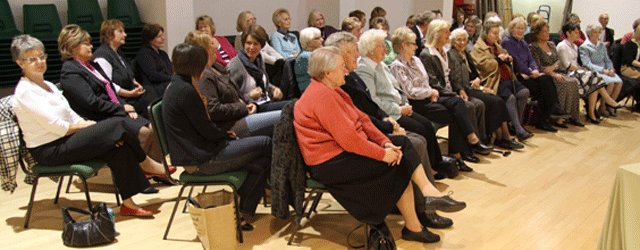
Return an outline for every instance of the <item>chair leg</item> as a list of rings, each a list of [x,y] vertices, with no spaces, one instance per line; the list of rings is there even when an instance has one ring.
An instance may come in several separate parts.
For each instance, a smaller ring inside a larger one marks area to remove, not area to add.
[[[292,242],[298,231],[301,226],[301,225],[297,223],[295,218],[293,218],[294,227],[293,227],[291,235],[288,241],[287,245],[291,245]]]
[[[316,196],[313,202],[310,211],[310,215],[313,211],[314,212],[317,214],[317,206],[318,206],[324,192],[319,191],[319,192],[316,193]]]
[[[70,189],[73,179],[73,175],[71,175],[70,174],[69,179],[66,189],[66,193],[70,193]]]
[[[54,204],[57,204],[58,203],[58,199],[60,194],[61,188],[64,181],[64,176],[60,176],[60,179],[58,181],[58,185],[56,195],[54,199]]]
[[[364,249],[369,249],[368,243],[369,235],[368,235],[370,231],[370,225],[366,223],[364,225],[364,247],[365,245]]]
[[[298,231],[302,226],[301,223],[303,222],[297,223],[297,221],[295,217],[293,220],[294,226],[292,230],[290,238],[287,245],[291,245],[292,242],[296,235]],[[308,207],[310,201],[316,197],[313,195],[317,195],[317,191],[315,190],[311,190],[305,200],[303,204],[303,216],[305,216],[305,212],[307,211],[307,205]],[[309,221],[310,217],[311,211],[309,211],[306,216]]]
[[[36,176],[32,187],[32,190],[29,201],[26,214],[25,217],[25,222],[24,227],[25,229],[28,228],[31,214],[36,190],[38,183],[39,178],[40,177]]]
[[[116,200],[117,206],[118,206],[122,205],[120,203],[119,190],[117,186],[115,185],[116,181],[115,183],[115,178],[112,173],[112,181],[114,185],[114,189]]]
[[[236,215],[237,236],[239,243],[243,243],[243,234],[241,228],[241,220],[239,208],[238,195],[236,188],[230,185],[232,189],[234,198],[235,215]]]
[[[178,206],[180,199],[186,186],[183,185],[180,190],[178,195],[175,200],[175,204],[171,214],[170,219],[169,221],[163,237],[163,240],[166,240],[171,226],[175,216]],[[190,187],[193,188],[193,186]]]
[[[205,185],[202,190],[202,191],[200,192],[205,193],[208,186],[206,185]]]
[[[80,176],[80,177],[82,181],[86,198],[89,211],[93,210],[92,209],[92,205],[90,197],[89,190],[88,186],[87,181],[84,177]]]
[[[191,186],[190,190],[188,194],[187,199],[191,197],[192,195],[192,191],[193,193],[194,186]],[[182,213],[186,213],[187,206],[186,202],[183,208]]]

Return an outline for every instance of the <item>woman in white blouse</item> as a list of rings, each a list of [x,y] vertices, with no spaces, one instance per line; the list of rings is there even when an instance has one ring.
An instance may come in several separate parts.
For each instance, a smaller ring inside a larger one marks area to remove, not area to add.
[[[120,211],[121,215],[138,216],[152,216],[153,212],[140,207],[133,202],[132,197],[150,187],[139,164],[149,160],[137,142],[136,135],[132,134],[126,129],[122,118],[118,117],[103,120],[97,123],[91,120],[85,120],[70,108],[69,104],[60,91],[50,82],[44,80],[44,74],[47,68],[46,59],[47,59],[42,42],[28,35],[21,35],[14,38],[11,47],[12,59],[23,69],[23,75],[14,91],[13,108],[23,133],[26,145],[35,160],[44,165],[59,165],[91,160],[98,160],[105,161],[115,177],[115,183],[123,200]]]
[[[579,38],[580,31],[575,24],[569,23],[564,25],[562,29],[566,39],[560,42],[556,47],[560,62],[560,69],[565,68],[571,76],[571,72],[586,71],[589,70],[578,65],[578,48],[574,43],[575,40]],[[595,108],[598,97],[598,95],[593,93],[599,93],[606,104],[611,106],[618,107],[617,103],[609,95],[603,88],[604,85],[598,84],[590,87],[583,95],[587,95],[588,97],[583,97],[587,103],[587,118],[591,123],[596,124],[600,123],[600,120],[596,114]],[[591,84],[587,82],[586,84]]]

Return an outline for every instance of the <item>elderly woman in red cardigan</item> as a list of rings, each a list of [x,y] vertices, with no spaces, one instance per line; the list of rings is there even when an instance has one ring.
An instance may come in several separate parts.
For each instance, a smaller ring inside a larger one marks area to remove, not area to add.
[[[348,95],[339,87],[345,83],[344,77],[348,72],[339,50],[334,47],[316,49],[309,60],[309,72],[312,77],[312,81],[294,108],[294,125],[301,153],[312,177],[325,185],[334,198],[359,221],[370,224],[383,232],[388,233],[384,220],[387,214],[397,205],[406,223],[402,231],[402,239],[423,242],[439,242],[439,236],[430,232],[420,224],[415,211],[413,189],[410,181],[415,182],[425,196],[426,209],[454,212],[463,209],[467,204],[453,200],[440,192],[428,181],[419,158],[406,137],[387,137],[374,126],[368,116],[357,109]]]

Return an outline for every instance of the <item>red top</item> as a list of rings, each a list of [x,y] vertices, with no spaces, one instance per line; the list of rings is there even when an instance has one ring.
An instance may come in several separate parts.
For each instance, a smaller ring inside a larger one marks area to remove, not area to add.
[[[226,38],[227,37],[221,36],[215,36],[215,37],[218,41],[220,45],[222,50],[224,50],[228,56],[228,60],[230,60],[237,56],[237,52],[235,49]],[[220,53],[216,47],[216,53],[217,57],[216,62],[226,67],[228,63],[229,62],[225,62]]]
[[[332,89],[313,78],[310,84],[294,108],[294,123],[298,144],[305,162],[308,166],[315,166],[331,159],[345,151],[382,161],[386,152],[382,146],[390,140],[374,126],[368,116],[356,108],[348,94],[340,88]]]

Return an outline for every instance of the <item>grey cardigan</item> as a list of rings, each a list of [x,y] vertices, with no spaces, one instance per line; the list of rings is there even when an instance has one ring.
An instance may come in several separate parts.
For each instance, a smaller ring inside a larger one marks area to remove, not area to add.
[[[387,66],[384,63],[380,62],[379,67],[382,66],[382,70],[377,70],[370,66],[369,63],[373,63],[370,58],[361,57],[358,62],[358,66],[355,71],[364,82],[371,95],[371,97],[380,107],[384,111],[390,116],[396,120],[400,118],[401,116],[400,106],[409,102],[407,97],[401,92],[397,82]],[[393,81],[391,83],[389,77]],[[370,62],[366,62],[367,59]]]
[[[257,87],[255,81],[249,75],[246,69],[237,55],[227,64],[227,70],[230,74],[231,81],[237,85],[241,97],[246,103],[250,103],[254,101],[249,95],[252,90]],[[263,62],[262,67],[266,80],[265,82],[266,84],[268,90],[269,88],[269,95],[272,96],[271,88],[271,84],[269,82],[269,78],[266,72],[266,68]]]

